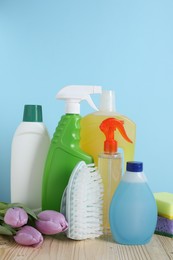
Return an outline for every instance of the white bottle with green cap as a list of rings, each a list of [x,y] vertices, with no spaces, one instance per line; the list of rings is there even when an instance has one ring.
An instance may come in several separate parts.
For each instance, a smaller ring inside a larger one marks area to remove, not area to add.
[[[50,138],[46,127],[43,122],[42,117],[42,105],[24,105],[23,121],[19,125],[16,130],[13,137],[11,149],[11,202],[14,203],[18,202],[24,204],[30,208],[34,210],[39,210],[41,207],[41,197],[42,179],[44,168],[45,161],[48,151],[50,144]]]

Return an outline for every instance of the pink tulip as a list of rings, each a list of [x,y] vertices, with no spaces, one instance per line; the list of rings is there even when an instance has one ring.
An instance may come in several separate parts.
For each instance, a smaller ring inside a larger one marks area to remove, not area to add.
[[[9,208],[6,212],[4,218],[4,222],[9,225],[15,228],[20,227],[21,227],[26,224],[28,220],[28,216],[24,209],[22,208],[15,207],[13,208]]]
[[[28,246],[39,247],[43,242],[43,237],[41,233],[37,230],[34,228],[30,226],[24,226],[18,231],[14,237],[14,239],[17,243],[21,245]]]
[[[62,232],[63,232],[68,229],[68,224],[65,219],[65,217],[61,213],[51,210],[47,210],[40,212],[38,215],[38,220],[36,220],[35,225],[36,223],[36,227],[42,234],[51,235],[56,234]]]

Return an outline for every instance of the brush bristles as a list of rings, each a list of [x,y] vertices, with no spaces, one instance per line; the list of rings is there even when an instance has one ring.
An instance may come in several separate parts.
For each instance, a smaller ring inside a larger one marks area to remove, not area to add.
[[[90,238],[95,238],[100,236],[103,232],[102,224],[103,220],[103,186],[101,177],[93,163],[89,165],[84,165],[78,172],[73,180],[73,184],[70,193],[70,201],[65,203],[70,203],[70,216],[68,216],[69,228],[67,232],[67,236],[72,239],[80,240]]]

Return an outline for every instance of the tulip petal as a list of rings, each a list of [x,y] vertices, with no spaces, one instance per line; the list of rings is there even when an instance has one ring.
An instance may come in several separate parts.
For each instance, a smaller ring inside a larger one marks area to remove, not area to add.
[[[36,224],[36,228],[42,233],[47,235],[51,235],[56,234],[62,232],[63,232],[67,229],[68,225],[63,214],[60,213],[52,210],[47,210],[40,212],[38,215],[38,220],[34,223]]]
[[[50,221],[40,221],[42,220],[38,221],[40,220],[36,221],[36,228],[42,233],[47,235],[51,235],[56,234],[62,232],[62,229],[60,224],[54,223]]]
[[[14,237],[15,241],[19,244],[21,245],[37,247],[41,245],[43,242],[43,237],[41,233],[37,230],[34,228],[30,226],[25,226],[20,230],[18,231]]]
[[[24,209],[16,207],[14,208],[9,208],[6,212],[5,216],[4,217],[4,222],[9,225],[16,228],[19,227],[20,227],[26,224],[28,220],[28,216]]]

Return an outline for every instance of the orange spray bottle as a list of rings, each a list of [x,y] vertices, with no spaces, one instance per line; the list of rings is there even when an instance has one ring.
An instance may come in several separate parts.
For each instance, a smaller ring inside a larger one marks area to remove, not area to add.
[[[104,152],[99,155],[98,162],[98,168],[103,181],[104,190],[103,203],[103,229],[105,234],[109,234],[110,230],[109,219],[109,208],[111,200],[116,189],[120,181],[122,174],[122,157],[121,153],[118,152],[118,144],[116,140],[114,138],[114,133],[117,129],[121,135],[126,142],[127,143],[132,143],[131,139],[127,136],[124,126],[124,122],[115,118],[108,118],[104,120],[103,120],[101,124],[100,125],[100,129],[104,134],[106,138],[104,142]]]

